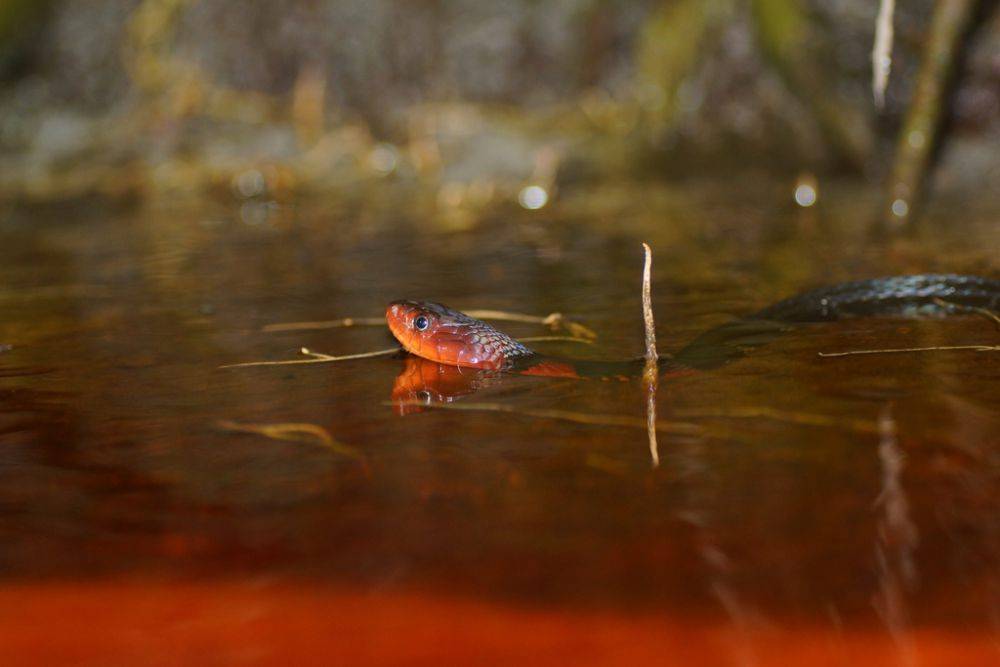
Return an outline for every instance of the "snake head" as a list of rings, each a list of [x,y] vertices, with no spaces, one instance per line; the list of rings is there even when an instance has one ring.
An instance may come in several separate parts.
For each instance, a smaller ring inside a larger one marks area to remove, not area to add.
[[[486,369],[501,369],[506,367],[513,358],[530,354],[530,350],[513,339],[481,321],[437,303],[405,300],[392,302],[387,308],[386,319],[391,332],[407,352],[431,361],[457,366]]]

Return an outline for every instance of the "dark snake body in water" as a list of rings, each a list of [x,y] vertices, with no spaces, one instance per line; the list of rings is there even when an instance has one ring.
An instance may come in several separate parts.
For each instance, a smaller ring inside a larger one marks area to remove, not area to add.
[[[671,361],[694,368],[711,368],[746,353],[747,349],[765,344],[795,324],[818,323],[858,317],[939,317],[976,308],[995,312],[1000,306],[1000,281],[974,276],[947,274],[925,274],[888,277],[842,283],[805,292],[773,304],[753,314],[704,332],[675,354]]]
[[[908,316],[946,312],[949,304],[995,310],[1000,306],[1000,281],[978,277],[948,274],[900,276],[844,283],[803,293],[772,305],[756,313],[751,318],[795,322],[813,322],[835,320],[847,317],[882,315],[895,315]]]
[[[996,311],[1000,306],[1000,280],[953,274],[931,274],[880,278],[839,284],[806,292],[776,303],[753,314],[704,332],[673,355],[664,355],[660,362],[663,372],[717,367],[744,355],[751,349],[766,344],[799,323],[830,321],[853,317],[887,316],[908,317],[931,317],[977,309]],[[642,366],[641,360],[609,362],[558,359],[541,355],[486,323],[439,304],[413,301],[397,301],[387,309],[387,320],[393,333],[410,353],[438,363],[494,370],[504,370],[533,375],[567,377],[634,377]]]

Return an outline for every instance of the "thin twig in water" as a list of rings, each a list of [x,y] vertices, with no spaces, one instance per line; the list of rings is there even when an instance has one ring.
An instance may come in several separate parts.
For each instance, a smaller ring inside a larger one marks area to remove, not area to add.
[[[520,342],[571,342],[589,345],[594,345],[594,340],[571,336],[535,336],[533,337],[527,337],[516,339]]]
[[[272,439],[297,442],[311,442],[325,447],[338,454],[360,460],[364,459],[362,454],[355,449],[335,440],[326,429],[315,424],[307,423],[241,423],[228,420],[217,422],[216,426],[223,430],[235,432],[258,434]]]
[[[565,329],[574,337],[594,340],[598,335],[586,326],[570,320],[560,313],[552,313],[544,317],[496,310],[470,310],[465,313],[475,318],[539,324],[549,327],[554,331]],[[359,317],[347,317],[341,319],[321,321],[310,321],[268,324],[261,328],[265,332],[281,332],[307,330],[319,330],[333,328],[361,326],[385,326],[385,318]]]
[[[968,312],[978,314],[994,322],[1000,328],[1000,315],[986,308],[956,304],[940,298],[934,298],[933,302],[939,306],[961,312]]]
[[[642,301],[645,337],[645,364],[643,378],[647,399],[646,413],[647,417],[647,431],[651,461],[654,468],[659,466],[659,456],[656,435],[656,395],[658,383],[658,356],[656,345],[655,324],[652,307],[651,294],[651,275],[652,253],[649,245],[643,242],[644,256],[644,265],[642,277]]]
[[[646,351],[645,358],[648,363],[655,365],[658,359],[656,344],[655,324],[652,307],[651,294],[651,275],[652,253],[649,244],[643,243],[644,255],[644,265],[642,279],[642,303],[645,334],[645,347]]]
[[[565,328],[573,337],[593,339],[598,337],[594,331],[583,325],[568,319],[560,313],[556,312],[543,317],[505,311],[480,309],[465,311],[470,317],[481,319],[521,322],[539,324],[547,326],[554,331]]]
[[[390,401],[383,404],[390,406],[411,406],[435,409],[462,411],[485,411],[515,414],[529,417],[553,419],[591,425],[612,426],[646,429],[648,424],[644,420],[630,416],[588,413],[554,409],[521,408],[503,403],[470,402],[454,403],[428,403],[415,401]],[[702,432],[698,425],[682,422],[655,422],[655,429],[660,432],[671,433],[676,435],[697,436]]]
[[[350,317],[335,320],[280,323],[265,325],[261,330],[265,332],[277,332],[307,330],[314,330],[344,327],[363,326],[381,326],[385,324],[385,318]]]
[[[303,347],[300,352],[312,358],[306,359],[244,362],[219,366],[220,369],[262,366],[277,366],[324,363],[344,361],[390,355],[398,352],[402,349],[397,347],[362,353],[335,356],[313,352]],[[518,339],[524,342],[557,341],[572,342],[591,345],[593,341],[577,337],[561,336],[541,336]]]
[[[872,349],[856,350],[837,352],[820,352],[816,354],[821,357],[840,357],[856,355],[879,354],[924,352],[939,351],[978,351],[983,352],[1000,351],[1000,346],[996,345],[966,345],[921,347],[905,348],[883,349]]]
[[[326,363],[390,355],[401,351],[398,347],[391,348],[369,352],[348,355],[334,356],[313,352],[303,346],[299,352],[312,358],[304,359],[273,361],[258,361],[237,363],[219,366],[219,369],[260,366],[272,366],[305,364]]]

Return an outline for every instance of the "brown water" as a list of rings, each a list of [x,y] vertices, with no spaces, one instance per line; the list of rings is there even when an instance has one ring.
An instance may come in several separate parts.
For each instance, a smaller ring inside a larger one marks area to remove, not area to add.
[[[429,298],[458,307],[566,314],[599,332],[598,344],[538,343],[552,354],[624,359],[641,353],[640,239],[655,249],[653,296],[661,349],[676,349],[699,333],[810,286],[879,275],[939,271],[997,275],[1000,239],[997,208],[944,205],[929,217],[940,230],[888,241],[865,233],[866,194],[842,186],[811,211],[786,207],[784,190],[760,185],[745,192],[624,186],[576,196],[534,213],[501,207],[477,217],[445,216],[401,193],[379,194],[365,202],[315,202],[264,209],[215,203],[121,212],[90,205],[7,210],[0,226],[0,345],[0,428],[1,646],[26,659],[121,665],[155,652],[167,663],[191,660],[273,662],[291,654],[329,664],[527,664],[638,664],[671,654],[682,664],[988,664],[1000,657],[1000,354],[965,350],[823,358],[821,351],[1000,343],[997,325],[978,315],[930,320],[869,319],[803,327],[714,370],[663,379],[658,396],[660,466],[651,465],[640,383],[509,377],[431,386],[457,406],[515,411],[432,409],[402,415],[388,402],[407,360],[390,356],[329,364],[219,369],[236,362],[301,358],[298,349],[344,355],[392,346],[384,326],[266,332],[267,324],[379,316],[392,298]],[[331,449],[309,434],[290,442],[226,428],[225,424],[311,424],[340,444]],[[555,409],[577,414],[633,418],[636,425],[584,424],[538,413]],[[537,325],[509,323],[500,327],[519,337],[551,333]]]

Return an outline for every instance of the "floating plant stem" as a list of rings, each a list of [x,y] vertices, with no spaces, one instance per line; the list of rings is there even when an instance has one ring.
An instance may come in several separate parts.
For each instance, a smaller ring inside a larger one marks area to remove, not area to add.
[[[303,346],[299,352],[312,358],[306,359],[244,362],[219,366],[220,369],[227,368],[235,368],[259,366],[271,366],[324,363],[335,362],[390,355],[400,351],[399,347],[390,348],[368,352],[346,355],[334,356],[313,352]]]
[[[939,346],[883,349],[867,349],[833,352],[820,352],[816,354],[821,357],[841,357],[857,355],[904,353],[911,353],[941,351],[968,351],[991,352],[1000,351],[1000,345],[973,344],[971,345]]]
[[[938,298],[934,298],[933,302],[938,305],[959,312],[966,312],[978,314],[994,322],[1000,328],[1000,315],[989,309],[981,307],[969,306],[953,303],[943,299]]]
[[[527,342],[570,342],[588,345],[593,345],[594,341],[590,339],[572,336],[534,336],[530,337],[518,338],[517,340],[522,343]]]
[[[220,429],[228,431],[256,434],[269,438],[283,441],[308,442],[318,444],[338,454],[359,460],[363,459],[362,454],[355,449],[335,440],[325,428],[311,423],[241,423],[228,420],[217,422],[216,426]]]
[[[598,337],[596,332],[581,324],[568,319],[562,314],[557,312],[544,316],[538,316],[507,311],[479,309],[464,311],[468,316],[480,319],[518,322],[544,325],[555,331],[565,329],[575,338],[582,338],[594,340]],[[261,329],[265,332],[281,332],[363,326],[385,326],[385,319],[381,317],[346,317],[340,319],[320,321],[309,321],[267,324]]]
[[[319,321],[311,321],[269,324],[262,327],[262,331],[267,332],[276,332],[310,330],[320,330],[334,328],[360,326],[381,326],[385,324],[385,318],[353,317],[348,317],[335,320]]]

